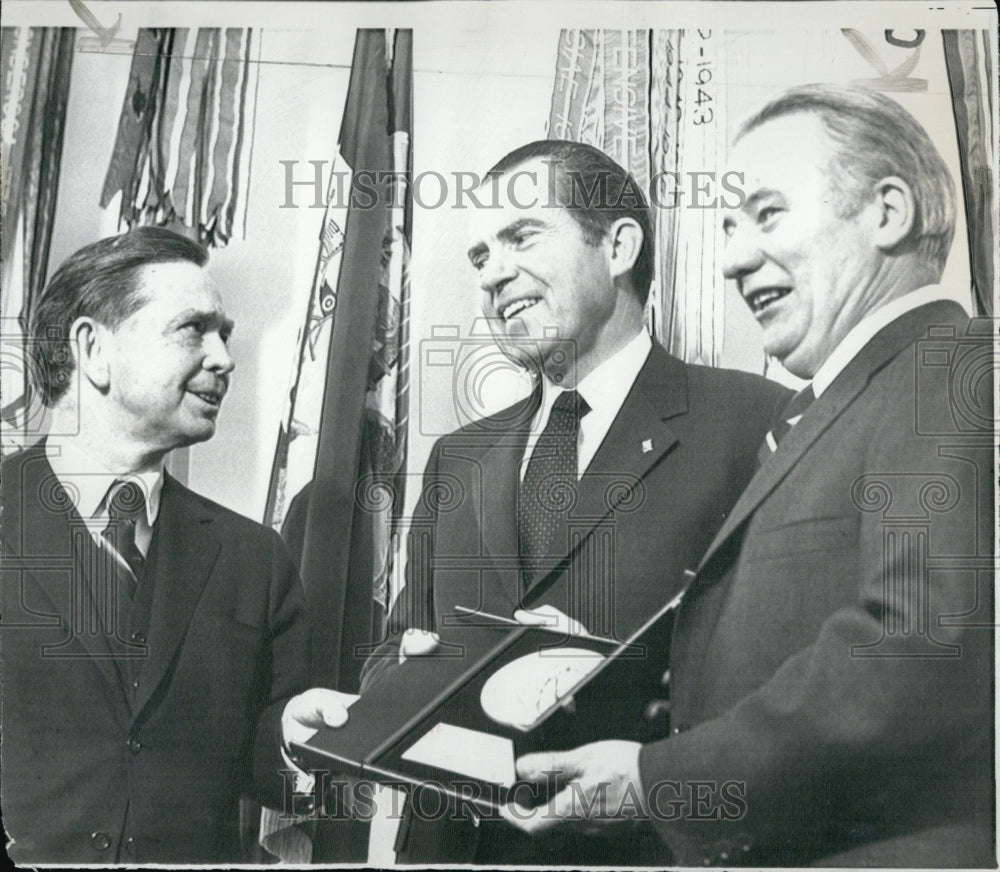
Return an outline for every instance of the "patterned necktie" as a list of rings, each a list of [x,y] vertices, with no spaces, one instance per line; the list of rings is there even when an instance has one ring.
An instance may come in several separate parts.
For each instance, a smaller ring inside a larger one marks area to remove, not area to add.
[[[798,422],[801,417],[816,398],[811,384],[794,395],[766,436],[765,442],[760,453],[761,463],[776,450],[779,443]]]
[[[541,562],[547,557],[550,544],[557,529],[566,523],[573,503],[577,479],[579,426],[581,418],[591,410],[588,404],[576,391],[565,391],[555,400],[545,427],[536,444],[530,459],[519,491],[518,506],[518,522],[519,544],[524,589],[530,586]]]
[[[102,535],[127,569],[123,575],[129,600],[133,600],[145,560],[136,543],[135,537],[137,520],[145,507],[145,498],[142,488],[134,482],[116,479],[109,490],[108,506],[109,522]]]

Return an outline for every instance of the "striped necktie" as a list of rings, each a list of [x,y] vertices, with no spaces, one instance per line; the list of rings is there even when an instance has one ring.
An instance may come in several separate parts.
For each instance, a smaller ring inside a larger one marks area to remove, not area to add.
[[[140,515],[145,509],[145,496],[141,487],[135,482],[116,479],[109,490],[108,504],[109,522],[102,535],[108,545],[114,552],[119,562],[127,571],[124,575],[129,600],[134,598],[138,582],[142,575],[145,559],[136,542],[136,524]]]
[[[771,454],[775,452],[781,441],[796,424],[815,399],[815,395],[811,383],[793,396],[767,434],[760,453],[761,463]]]

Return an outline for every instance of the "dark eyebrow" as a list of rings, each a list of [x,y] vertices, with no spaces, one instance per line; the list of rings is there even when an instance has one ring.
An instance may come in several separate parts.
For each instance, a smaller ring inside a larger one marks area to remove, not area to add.
[[[477,257],[488,253],[488,246],[483,243],[479,243],[474,245],[468,250],[467,255],[470,261],[474,264]]]
[[[747,198],[742,208],[747,211],[752,211],[763,200],[773,198],[784,199],[783,195],[779,191],[772,189],[762,189],[755,192]]]
[[[177,329],[191,321],[202,321],[210,328],[216,328],[221,333],[229,334],[234,330],[235,324],[233,320],[216,310],[205,311],[193,309],[189,309],[182,312],[170,322],[171,329]]]
[[[540,228],[545,226],[545,222],[536,218],[524,217],[514,221],[500,230],[497,234],[497,238],[504,242],[511,242],[524,228]]]
[[[546,222],[537,218],[524,217],[514,221],[497,232],[496,237],[500,242],[509,243],[514,241],[519,233],[526,228],[542,228],[546,226]],[[489,249],[485,243],[477,243],[468,250],[468,257],[474,264],[477,257],[488,253]]]

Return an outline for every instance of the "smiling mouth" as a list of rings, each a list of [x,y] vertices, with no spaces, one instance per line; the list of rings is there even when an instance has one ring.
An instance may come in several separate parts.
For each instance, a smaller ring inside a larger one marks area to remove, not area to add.
[[[788,295],[793,290],[789,287],[766,287],[755,290],[744,295],[744,299],[755,315],[759,315],[775,302]]]
[[[501,318],[506,322],[510,320],[522,312],[532,307],[542,300],[538,296],[516,300],[502,307],[499,311]]]
[[[219,408],[224,394],[214,392],[202,391],[188,391],[192,394],[197,397],[210,406],[214,408]]]

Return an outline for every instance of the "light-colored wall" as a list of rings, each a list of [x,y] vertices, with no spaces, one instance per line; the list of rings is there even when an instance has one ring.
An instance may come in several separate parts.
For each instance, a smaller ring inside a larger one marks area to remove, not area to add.
[[[334,153],[348,82],[355,30],[318,27],[310,31],[263,30],[246,238],[212,252],[211,270],[238,325],[231,344],[238,366],[215,439],[190,449],[190,482],[198,491],[258,520],[264,508],[274,445],[315,262],[322,210],[308,208],[312,194],[298,188],[296,209],[284,209],[284,159],[301,161],[298,178],[304,177],[310,160],[329,160]],[[414,37],[414,169],[447,176],[458,170],[481,173],[512,148],[545,135],[559,26],[540,22],[517,33],[500,34],[491,26],[492,4],[480,4],[477,18],[456,21],[454,28],[417,28]],[[479,296],[465,255],[467,210],[454,208],[454,196],[441,208],[414,208],[411,274],[412,395],[409,466],[414,473],[422,470],[434,438],[459,423],[451,370],[423,366],[427,346],[455,341],[433,339],[434,329],[451,326],[468,339],[479,314]],[[60,192],[53,239],[51,267],[84,243],[117,232],[117,203],[102,211],[97,204],[113,145],[131,60],[129,55],[78,53],[74,61]],[[729,37],[729,127],[775,92],[800,81],[865,76],[864,65],[825,31],[800,37],[815,42],[815,50],[775,41],[774,34],[752,33]],[[763,363],[757,326],[731,286],[727,291],[724,365],[762,371]],[[934,67],[932,92],[900,97],[932,131],[957,174],[957,154],[942,70]],[[968,264],[964,222],[961,218],[946,278],[967,298]],[[501,374],[488,381],[483,408],[498,408],[512,399],[522,384]],[[436,185],[427,183],[424,201],[435,198]]]

